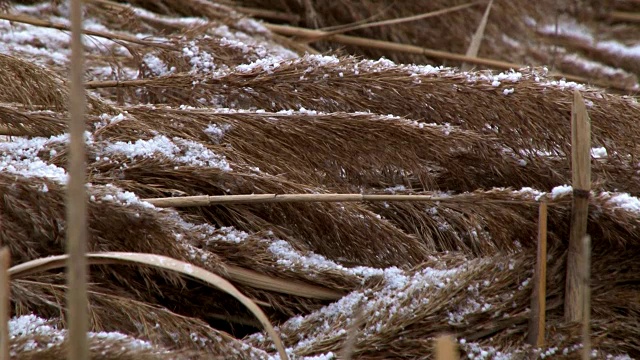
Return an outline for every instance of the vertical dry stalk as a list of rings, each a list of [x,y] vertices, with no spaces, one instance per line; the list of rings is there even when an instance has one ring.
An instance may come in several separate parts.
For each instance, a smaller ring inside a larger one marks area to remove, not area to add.
[[[67,297],[68,317],[68,338],[69,348],[68,358],[72,360],[84,360],[89,358],[87,333],[88,329],[87,270],[86,257],[87,211],[85,181],[85,168],[84,117],[86,102],[83,83],[84,67],[84,61],[82,39],[82,0],[71,0],[70,16],[71,20],[71,44],[72,52],[71,56],[70,123],[70,145],[69,174],[66,221],[67,227],[67,251],[69,255],[67,274],[68,293]]]
[[[472,38],[469,48],[467,49],[466,56],[472,58],[476,58],[478,54],[479,50],[484,34],[490,12],[494,0],[490,0],[488,4],[484,14],[478,27],[475,33]],[[469,71],[472,67],[466,62],[464,62],[461,67],[461,71]]]
[[[583,280],[585,276],[582,272],[585,267],[586,255],[583,251],[582,239],[586,236],[589,200],[591,185],[591,135],[590,122],[584,101],[577,89],[574,93],[574,99],[572,111],[572,165],[573,197],[570,234],[567,262],[567,272],[564,307],[566,320],[570,322],[579,322],[583,320],[584,315],[582,303],[585,291]]]
[[[361,326],[364,322],[363,312],[361,308],[358,308],[354,315],[354,320],[350,327],[342,350],[341,359],[346,360],[350,360],[354,351],[357,339]]]
[[[589,360],[591,357],[590,325],[590,304],[591,294],[590,290],[591,264],[591,240],[590,236],[585,236],[583,239],[583,250],[585,257],[583,272],[584,276],[583,281],[584,286],[583,309],[583,314],[584,312],[582,327],[583,347],[582,360]]]
[[[534,277],[535,279],[531,306],[532,312],[529,326],[528,343],[536,347],[543,347],[545,336],[546,300],[546,282],[547,252],[547,203],[543,201],[540,205],[539,210],[538,235],[537,258],[536,267]]]
[[[448,335],[443,335],[436,338],[435,351],[435,356],[436,360],[458,360],[460,357],[455,343],[452,336]]]
[[[10,279],[8,270],[10,266],[10,253],[8,248],[6,246],[0,250],[0,360],[10,360],[10,354],[9,327],[8,327],[10,315]]]

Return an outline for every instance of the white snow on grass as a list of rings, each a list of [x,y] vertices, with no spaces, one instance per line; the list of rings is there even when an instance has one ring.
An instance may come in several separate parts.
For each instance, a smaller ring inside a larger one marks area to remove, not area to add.
[[[610,195],[608,199],[607,198],[607,203],[612,204],[616,207],[636,214],[640,214],[640,199],[631,195],[627,193],[619,193],[614,195]]]
[[[560,185],[562,186],[557,186],[552,189],[551,191],[551,195],[552,199],[554,199],[572,194],[573,190],[572,186],[568,185]]]
[[[583,69],[583,70],[593,72],[593,71],[598,72],[604,75],[611,76],[632,76],[624,70],[619,68],[615,68],[598,62],[587,59],[575,53],[563,55],[563,60]]]
[[[607,150],[606,148],[602,147],[598,147],[596,148],[592,148],[591,151],[591,156],[596,159],[607,158],[608,155]]]
[[[510,360],[514,358],[519,358],[518,356],[514,356],[514,354],[501,352],[491,346],[483,346],[477,343],[472,343],[464,341],[462,338],[459,342],[462,348],[467,354],[467,358],[471,360],[486,360],[490,359],[495,360]]]
[[[17,137],[12,137],[10,141],[4,141],[0,142],[0,171],[4,171],[20,175],[26,177],[42,177],[47,178],[62,184],[67,183],[67,174],[65,169],[47,163],[38,157],[38,153],[44,149],[47,145],[54,143],[67,142],[67,134],[48,138],[40,137],[29,138]]]
[[[356,290],[336,301],[306,316],[295,316],[282,325],[282,331],[291,334],[297,334],[296,343],[290,350],[294,351],[304,348],[319,341],[327,340],[337,337],[343,337],[347,334],[344,326],[348,327],[355,319],[355,315],[358,310],[362,311],[363,315],[371,325],[363,329],[362,336],[368,337],[385,330],[388,320],[396,316],[408,316],[429,302],[429,298],[412,295],[425,293],[425,289],[432,288],[431,292],[438,291],[446,286],[459,273],[461,269],[438,270],[430,268],[425,268],[410,275],[400,270],[385,274],[384,286],[375,290],[370,289]],[[264,334],[256,334],[248,337],[260,341],[264,339]],[[310,326],[310,330],[303,333],[298,331],[303,325]],[[342,328],[334,329],[335,325],[344,321]]]
[[[138,140],[134,142],[118,142],[107,144],[102,151],[107,154],[122,154],[130,158],[150,158],[157,155],[161,155],[169,159],[181,164],[198,167],[207,167],[216,168],[226,171],[230,171],[231,167],[224,156],[215,153],[202,144],[193,141],[175,137],[171,139],[163,135],[158,135],[153,138],[148,140]]]
[[[9,338],[15,342],[18,338],[36,336],[46,341],[41,343],[32,340],[26,342],[23,347],[19,349],[12,345],[11,352],[12,357],[24,352],[39,351],[56,346],[62,345],[67,335],[67,330],[58,328],[52,324],[52,322],[32,314],[12,318],[9,322]],[[148,350],[153,349],[152,344],[146,341],[136,339],[118,332],[90,332],[88,335],[90,339],[107,340],[117,341],[119,346],[125,346],[132,350]]]
[[[175,67],[168,68],[168,66],[159,58],[155,55],[151,53],[148,53],[143,56],[142,60],[143,62],[151,72],[153,76],[161,76],[168,75],[176,71]]]
[[[212,123],[207,126],[204,131],[212,140],[216,144],[220,144],[226,132],[227,132],[232,128],[230,124],[214,124]]]
[[[106,194],[102,196],[102,200],[107,201],[113,202],[121,205],[128,206],[134,205],[150,209],[155,209],[155,206],[148,202],[140,200],[140,198],[135,194],[133,192],[125,191],[111,184],[107,184],[104,188],[110,190],[111,194]]]

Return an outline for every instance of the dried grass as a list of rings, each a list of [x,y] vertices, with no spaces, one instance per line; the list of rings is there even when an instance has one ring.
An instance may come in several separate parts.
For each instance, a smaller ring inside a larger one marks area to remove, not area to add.
[[[433,338],[445,332],[455,335],[463,356],[499,351],[518,357],[538,356],[540,352],[525,346],[537,224],[538,193],[523,186],[545,191],[570,182],[570,114],[573,84],[556,81],[540,68],[525,69],[518,82],[483,71],[462,73],[453,69],[394,65],[388,62],[312,56],[287,61],[306,48],[270,34],[265,28],[228,8],[236,2],[180,1],[132,1],[127,4],[93,0],[87,6],[87,15],[114,35],[145,33],[169,46],[161,48],[145,43],[110,42],[102,47],[87,47],[90,110],[86,120],[91,133],[88,166],[91,185],[89,250],[152,253],[186,261],[227,279],[256,303],[278,327],[293,356],[341,354],[346,342],[352,359],[431,358]],[[199,282],[145,267],[93,265],[91,269],[90,308],[92,331],[116,331],[154,344],[154,349],[137,349],[117,341],[92,341],[92,352],[99,358],[267,358],[275,352],[250,313],[231,297]],[[23,167],[31,153],[15,144],[29,139],[42,144],[36,156],[46,164],[65,169],[68,155],[63,137],[48,138],[66,133],[66,65],[20,50],[0,58],[0,143],[0,227],[0,244],[10,247],[13,264],[64,252],[64,189],[60,182]],[[594,182],[588,230],[593,239],[592,287],[593,345],[600,357],[622,354],[639,357],[638,218],[633,199],[612,190],[640,194],[636,142],[638,108],[633,99],[586,87],[581,89],[591,115],[594,146],[606,147],[607,157],[592,160]],[[525,64],[529,58],[552,59],[550,47],[563,44],[557,36],[526,42],[535,30],[520,20],[524,14],[540,21],[560,12],[588,22],[603,17],[605,12],[565,3],[495,2],[479,55]],[[228,204],[176,210],[147,207],[136,199],[174,196],[246,194],[327,194],[336,192],[374,194],[440,194],[453,200],[439,203]],[[570,197],[545,195],[549,205],[549,256],[547,298],[548,347],[558,347],[557,358],[571,358],[581,333],[576,325],[563,323],[562,308]],[[304,21],[319,27],[388,19],[463,3],[423,2],[399,5],[388,2],[255,2],[242,4],[308,16]],[[415,23],[358,30],[361,35],[464,53],[485,8],[480,6]],[[64,328],[64,276],[54,270],[12,282],[12,315],[38,314]],[[157,152],[150,156],[128,156],[105,151],[115,143],[149,140],[159,136],[193,142],[226,159],[232,170],[183,163]],[[14,339],[21,358],[61,358],[64,344],[37,353],[23,348],[30,340],[51,341],[30,335]],[[216,68],[196,68],[184,51],[198,48],[198,56],[210,56]],[[272,279],[270,286],[237,278],[238,270]],[[63,14],[58,3],[40,5],[42,19]],[[629,24],[615,28],[603,23],[605,36],[621,40]],[[339,300],[302,293],[309,287],[342,296]],[[152,59],[157,57],[173,73],[156,72]],[[276,288],[283,280],[301,288],[295,293]],[[610,5],[621,11],[638,11],[627,2]],[[620,63],[622,77],[633,72],[632,64]],[[176,16],[204,16],[208,20],[197,23]],[[592,51],[578,44],[565,54]],[[384,53],[398,60],[429,59]],[[608,79],[630,86],[633,77]],[[503,34],[514,34],[521,46],[504,39]],[[383,53],[361,49],[358,53],[375,56]],[[264,60],[277,53],[282,61]],[[605,77],[585,70],[583,76]],[[568,62],[562,71],[576,72]]]

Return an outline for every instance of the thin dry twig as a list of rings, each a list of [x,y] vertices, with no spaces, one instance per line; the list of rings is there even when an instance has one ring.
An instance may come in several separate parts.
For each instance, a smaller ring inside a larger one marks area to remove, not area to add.
[[[387,201],[398,201],[413,202],[417,201],[436,202],[464,202],[470,200],[443,196],[421,195],[390,195],[348,194],[253,194],[249,195],[232,195],[210,196],[207,195],[195,196],[158,198],[142,199],[158,207],[181,207],[206,206],[224,204],[272,203],[293,203],[316,202],[363,202],[370,201],[374,202]],[[486,202],[511,202],[508,200],[491,200],[487,199]],[[511,201],[521,203],[526,202],[525,200]]]
[[[538,236],[536,266],[534,276],[534,290],[532,294],[531,316],[529,328],[528,341],[530,345],[540,348],[544,346],[545,334],[546,312],[547,250],[547,204],[544,200],[540,205],[539,209],[538,228]]]
[[[583,265],[582,273],[584,277],[583,280],[584,291],[582,305],[583,309],[582,332],[582,341],[583,345],[582,354],[582,359],[587,360],[591,359],[591,290],[591,237],[586,235],[583,239],[583,249],[582,249],[585,259]]]
[[[609,17],[611,20],[620,21],[636,22],[640,22],[640,13],[633,12],[613,11],[609,13]]]

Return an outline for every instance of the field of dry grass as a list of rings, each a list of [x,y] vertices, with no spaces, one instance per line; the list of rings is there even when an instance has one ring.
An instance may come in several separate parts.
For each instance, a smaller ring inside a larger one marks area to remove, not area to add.
[[[489,2],[473,2],[469,7],[414,21],[351,30],[336,36],[349,25],[400,18],[467,4],[463,0],[371,1],[339,0],[88,0],[84,1],[87,105],[86,126],[89,231],[88,252],[153,253],[186,262],[226,279],[263,309],[293,359],[433,359],[433,340],[442,333],[453,334],[462,356],[472,359],[579,358],[581,346],[580,324],[566,322],[563,313],[567,251],[572,208],[571,115],[574,90],[581,92],[592,122],[592,187],[587,231],[592,240],[591,317],[593,358],[604,359],[640,358],[640,195],[638,75],[640,71],[639,2],[630,0],[494,1],[478,55],[459,60],[465,52]],[[70,38],[67,1],[0,1],[0,244],[9,248],[13,265],[65,252],[65,189],[68,178]],[[278,359],[276,347],[258,319],[233,296],[195,278],[148,266],[98,262],[90,267],[90,351],[94,359]],[[10,351],[15,359],[62,359],[66,354],[65,277],[62,269],[17,275],[11,282]],[[143,199],[205,195],[284,194],[328,194],[429,195],[435,199],[416,202],[383,201],[219,204],[178,208],[155,206]],[[539,202],[549,203],[545,347],[533,348],[527,342],[536,255]],[[400,47],[352,45],[356,37],[429,49],[419,54]],[[309,37],[309,29],[333,33],[323,37]]]

